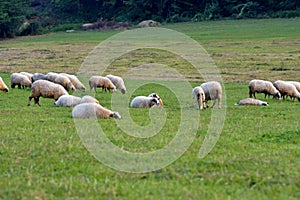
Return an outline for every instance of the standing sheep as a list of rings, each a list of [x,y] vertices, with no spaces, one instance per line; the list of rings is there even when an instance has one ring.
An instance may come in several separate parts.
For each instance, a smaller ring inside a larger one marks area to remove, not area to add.
[[[20,74],[22,74],[28,77],[28,78],[32,83],[32,78],[33,74],[26,72],[20,72]]]
[[[98,87],[102,87],[102,92],[106,92],[112,90],[113,93],[116,89],[116,87],[108,78],[100,76],[93,76],[89,79],[90,91],[94,88],[95,92],[97,92],[96,89]]]
[[[69,74],[65,73],[60,73],[60,74],[65,76],[69,78],[69,79],[75,87],[77,89],[83,92],[87,91],[86,90],[85,85],[84,87],[83,83],[80,82],[78,78],[74,75]]]
[[[60,74],[54,72],[50,72],[46,74],[46,80],[53,82],[55,82],[56,77]]]
[[[205,94],[203,90],[200,86],[196,86],[198,87],[193,88],[192,93],[192,98],[195,99],[196,103],[198,109],[201,110],[203,109],[203,107],[205,100]],[[205,107],[204,108],[205,110]]]
[[[38,80],[47,80],[46,75],[45,75],[41,73],[34,73],[32,77],[32,82],[34,82]]]
[[[65,107],[73,107],[79,104],[80,104],[81,99],[82,98],[71,95],[63,95],[58,98],[58,99],[55,103],[56,106]]]
[[[158,99],[159,103],[158,107],[159,106],[163,106],[163,102],[161,98],[155,93],[151,93],[151,94],[147,96],[149,97],[153,97]]]
[[[207,109],[208,107],[208,100],[212,100],[213,102],[211,108],[213,108],[216,102],[217,99],[218,103],[218,108],[221,108],[222,94],[222,88],[220,83],[216,81],[212,81],[204,83],[203,83],[199,86],[203,89],[205,96],[205,102]]]
[[[20,90],[22,88],[24,89],[26,87],[31,87],[32,82],[31,81],[27,76],[19,73],[14,73],[10,76],[11,88],[15,88],[16,84]]]
[[[285,81],[294,85],[298,91],[299,93],[300,91],[300,82],[294,81]]]
[[[265,93],[265,99],[267,95],[271,95],[275,98],[280,99],[281,97],[280,93],[274,86],[270,81],[260,80],[251,80],[249,83],[249,96],[251,99],[253,95],[255,99],[256,98],[255,93]]]
[[[130,106],[130,107],[135,108],[150,108],[154,106],[158,106],[159,104],[159,102],[157,98],[153,97],[138,96],[136,97],[131,101]]]
[[[300,94],[294,85],[290,83],[284,81],[278,80],[273,83],[276,88],[278,89],[281,94],[284,100],[285,95],[289,96],[294,101],[295,98],[297,98],[300,103]]]
[[[116,87],[116,89],[120,90],[122,94],[125,94],[126,93],[126,89],[123,79],[121,77],[109,74],[110,75],[106,75],[107,78],[111,80],[111,81]]]
[[[29,96],[28,103],[28,107],[30,104],[30,102],[32,98],[34,98],[34,102],[40,106],[39,102],[39,98],[42,96],[44,98],[52,98],[56,100],[58,100],[59,97],[63,95],[68,95],[68,93],[61,85],[45,80],[37,80],[32,84],[31,91],[31,95]]]
[[[60,84],[61,85],[68,91],[75,91],[76,89],[74,85],[72,83],[68,77],[61,75],[57,75],[54,81],[54,83]]]
[[[72,117],[75,118],[110,118],[121,119],[121,117],[119,113],[118,112],[114,112],[98,104],[94,103],[82,103],[84,104],[80,104],[74,107],[72,111]]]
[[[7,86],[1,77],[0,78],[0,90],[6,92],[10,91],[9,90]]]
[[[99,104],[99,101],[93,97],[88,95],[86,95],[82,97],[80,101],[80,104],[85,103],[94,103]]]
[[[245,98],[247,99],[243,99],[238,102],[240,103],[235,104],[236,106],[247,105],[254,105],[263,106],[267,106],[269,105],[268,102],[265,102],[257,99],[249,98]]]

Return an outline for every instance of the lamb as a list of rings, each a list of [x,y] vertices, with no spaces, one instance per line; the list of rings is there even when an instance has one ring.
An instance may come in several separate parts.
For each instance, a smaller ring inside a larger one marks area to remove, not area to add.
[[[83,96],[80,101],[80,105],[82,103],[95,103],[99,104],[99,101],[93,97],[88,95],[84,96]]]
[[[32,77],[32,82],[34,82],[38,80],[47,80],[46,75],[41,73],[34,73]]]
[[[28,77],[31,82],[32,82],[32,78],[33,74],[26,72],[20,72],[20,74],[22,74]]]
[[[159,101],[158,99],[154,97],[139,96],[135,97],[132,101],[131,100],[130,107],[135,108],[150,108],[154,106],[158,106],[159,105]]]
[[[72,111],[72,117],[75,118],[110,118],[121,119],[121,117],[119,113],[118,112],[114,112],[98,104],[94,103],[83,103],[74,107]]]
[[[87,91],[86,90],[85,86],[83,85],[75,75],[71,75],[66,73],[60,73],[60,74],[65,76],[69,78],[70,82],[71,81],[75,88],[83,92]]]
[[[95,92],[97,92],[96,89],[98,87],[102,87],[102,92],[106,92],[112,90],[113,93],[116,89],[116,87],[108,78],[100,76],[93,76],[89,79],[90,91],[94,88]]]
[[[147,96],[149,97],[153,97],[158,99],[159,103],[158,107],[159,106],[163,106],[163,102],[161,98],[155,93],[151,93],[151,94]]]
[[[24,89],[26,87],[31,87],[32,82],[31,81],[27,76],[19,73],[14,73],[10,76],[11,88],[15,88],[16,84],[20,90],[22,88]]]
[[[194,98],[196,102],[196,104],[199,110],[202,110],[203,108],[203,107],[205,100],[205,94],[202,88],[203,87],[198,86],[194,88],[193,87],[192,94],[192,98]],[[204,108],[205,110],[205,107]]]
[[[293,84],[300,93],[300,82],[294,81],[285,81],[292,84]]]
[[[300,103],[300,94],[299,92],[293,84],[283,81],[279,80],[278,80],[273,83],[276,88],[278,89],[281,94],[284,100],[285,95],[289,96],[294,101],[295,98],[297,98]]]
[[[235,104],[236,106],[247,105],[252,105],[265,106],[269,106],[268,102],[262,101],[257,99],[249,98],[245,98],[247,99],[243,99],[238,102],[240,103]]]
[[[274,86],[270,81],[260,80],[251,80],[249,83],[249,96],[251,99],[253,95],[255,99],[256,98],[255,93],[265,93],[265,99],[267,95],[271,95],[275,98],[280,99],[281,97],[280,93]]]
[[[80,104],[81,99],[82,98],[71,95],[63,95],[58,98],[58,99],[55,103],[56,106],[65,107],[73,107],[79,104]]]
[[[60,74],[54,72],[50,72],[46,74],[46,80],[53,82],[55,82],[56,77]]]
[[[213,102],[211,108],[213,108],[217,100],[218,102],[218,108],[221,108],[222,94],[222,88],[220,83],[216,81],[211,81],[209,82],[203,83],[199,86],[203,89],[205,97],[205,99],[204,104],[205,102],[207,109],[208,107],[208,100],[212,100]]]
[[[1,77],[0,78],[0,90],[6,92],[10,91],[9,90],[7,86]]]
[[[125,94],[126,93],[126,89],[123,79],[121,77],[109,74],[110,75],[106,75],[107,78],[111,80],[111,81],[116,87],[116,89],[120,90],[122,94]]]
[[[45,98],[52,98],[56,100],[58,100],[59,97],[63,95],[68,95],[68,93],[61,85],[45,80],[36,80],[32,85],[31,90],[31,94],[29,97],[28,102],[28,106],[30,106],[30,102],[32,98],[34,98],[34,102],[40,106],[39,101],[39,99],[41,96]]]
[[[72,83],[68,77],[61,75],[57,75],[55,79],[54,78],[54,83],[56,83],[61,85],[68,91],[75,91],[76,89],[75,87]]]

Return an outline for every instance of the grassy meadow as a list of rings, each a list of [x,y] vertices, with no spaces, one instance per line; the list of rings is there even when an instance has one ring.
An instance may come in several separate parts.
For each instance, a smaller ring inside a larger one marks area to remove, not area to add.
[[[11,89],[8,93],[0,92],[0,199],[184,199],[300,199],[300,103],[288,100],[280,101],[270,98],[266,100],[271,104],[267,107],[241,107],[233,105],[241,99],[248,97],[248,81],[252,79],[263,79],[274,81],[278,79],[300,81],[300,18],[294,19],[277,19],[220,21],[163,25],[163,27],[179,31],[196,40],[210,54],[221,74],[226,95],[222,109],[226,111],[226,119],[219,139],[210,153],[204,159],[199,159],[198,153],[208,131],[213,109],[198,112],[200,117],[199,126],[192,144],[182,156],[169,166],[150,173],[128,173],[111,169],[94,158],[85,147],[77,133],[74,122],[71,116],[72,108],[55,107],[53,99],[40,98],[41,108],[35,105],[27,106],[30,89]],[[22,37],[10,40],[0,41],[0,75],[10,88],[9,79],[11,73],[22,71],[46,73],[50,71],[72,73],[76,74],[87,55],[102,41],[120,32],[116,31],[99,32],[93,31],[76,31],[72,33],[61,32],[38,36]],[[176,95],[167,88],[158,84],[146,84],[133,92],[132,97],[157,92],[164,101],[164,111],[166,115],[166,122],[158,134],[150,138],[137,138],[129,136],[118,127],[114,119],[98,120],[106,135],[114,144],[123,149],[133,152],[148,152],[162,148],[170,142],[177,133],[181,110],[194,112],[196,107],[192,98],[184,105],[179,105]],[[121,75],[128,70],[145,63],[161,63],[176,69],[185,76],[193,88],[203,82],[202,78],[193,73],[189,63],[167,52],[141,49],[125,55],[115,61],[106,73]],[[149,109],[129,109],[133,121],[139,126],[144,127],[150,124]],[[75,93],[75,95],[89,94],[96,97],[103,106],[110,108],[113,95],[124,97],[119,91],[115,94],[89,92],[83,93]],[[257,94],[259,100],[265,97],[261,94]],[[190,97],[192,91],[186,91]]]

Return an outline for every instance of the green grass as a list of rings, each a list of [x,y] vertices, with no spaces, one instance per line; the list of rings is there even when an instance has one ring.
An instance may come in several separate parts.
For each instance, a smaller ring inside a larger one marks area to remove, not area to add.
[[[192,145],[181,157],[169,166],[151,173],[127,173],[114,170],[96,160],[83,145],[77,133],[71,114],[72,108],[56,108],[52,99],[40,99],[41,107],[33,105],[27,107],[27,100],[31,90],[10,89],[9,93],[0,92],[0,199],[136,199],[140,198],[151,199],[300,199],[300,147],[300,131],[299,112],[300,104],[296,102],[267,99],[270,107],[238,107],[233,104],[248,96],[247,81],[254,78],[299,80],[300,74],[299,43],[300,27],[298,26],[300,19],[269,19],[267,20],[249,20],[204,22],[193,24],[173,24],[165,27],[181,31],[195,39],[211,54],[225,81],[224,86],[226,93],[226,119],[220,138],[211,152],[203,159],[198,159],[198,152],[205,138],[211,118],[212,109],[201,111],[198,131]],[[1,57],[0,68],[0,75],[9,86],[9,74],[16,71],[43,72],[54,71],[76,73],[85,57],[99,42],[118,32],[90,32],[59,33],[1,41],[0,46]],[[175,95],[167,88],[157,84],[147,84],[133,92],[131,97],[148,94],[156,91],[164,101],[164,109],[167,114],[166,123],[158,134],[148,139],[140,139],[129,136],[116,126],[115,119],[99,120],[108,138],[116,145],[132,152],[146,152],[159,149],[170,142],[176,133],[180,119],[180,108],[192,112],[196,107],[192,98],[183,106],[179,106]],[[122,57],[113,64],[110,73],[121,74],[130,68],[142,64],[143,58],[149,63],[158,61],[176,69],[186,75],[192,86],[200,85],[202,78],[194,77],[189,64],[168,52],[158,51],[140,50]],[[136,124],[144,127],[151,123],[148,109],[130,109],[130,114]],[[112,95],[99,92],[95,96],[103,106],[110,108]],[[263,95],[257,94],[258,98],[263,99]],[[120,98],[125,96],[117,93]],[[186,91],[190,97],[191,91]]]

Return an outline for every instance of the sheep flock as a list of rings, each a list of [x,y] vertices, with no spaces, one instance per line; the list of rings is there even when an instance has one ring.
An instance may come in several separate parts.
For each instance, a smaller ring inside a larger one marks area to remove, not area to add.
[[[29,106],[32,99],[34,99],[34,103],[40,106],[39,97],[55,99],[54,105],[58,107],[73,107],[72,116],[74,118],[110,118],[121,119],[120,113],[112,111],[102,106],[100,101],[93,97],[88,95],[82,97],[74,96],[68,93],[78,90],[86,93],[86,88],[74,74],[50,72],[46,74],[36,73],[32,74],[27,72],[20,72],[18,73],[12,73],[10,77],[10,85],[13,90],[17,85],[19,89],[24,89],[27,87],[31,89],[31,94],[29,95],[27,105]],[[253,105],[262,106],[269,106],[268,102],[257,99],[255,93],[262,93],[265,95],[265,99],[270,96],[279,100],[290,98],[290,102],[296,99],[300,102],[300,82],[294,81],[287,81],[277,80],[272,83],[272,82],[265,80],[251,80],[248,85],[249,93],[249,97],[239,100],[237,106]],[[216,81],[209,81],[198,85],[192,89],[192,97],[195,101],[197,109],[202,110],[209,108],[208,101],[212,101],[211,108],[214,108],[217,102],[219,110],[222,106],[222,87],[220,83]],[[102,88],[102,93],[113,92],[119,90],[121,94],[126,94],[126,87],[123,78],[112,74],[109,74],[105,76],[90,76],[89,83],[90,92],[94,91],[96,93],[98,87]],[[157,93],[152,93],[145,96],[137,96],[133,98],[129,106],[132,108],[151,108],[157,106],[164,106],[162,99],[158,95]],[[4,92],[9,92],[9,89],[1,77],[0,78],[0,89]]]

